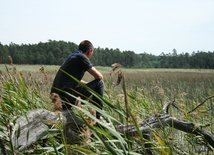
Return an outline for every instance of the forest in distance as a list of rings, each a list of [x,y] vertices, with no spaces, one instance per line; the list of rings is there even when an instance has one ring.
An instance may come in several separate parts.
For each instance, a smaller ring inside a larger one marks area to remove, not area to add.
[[[214,69],[214,51],[195,51],[178,54],[177,49],[172,49],[172,53],[166,53],[162,52],[159,56],[149,54],[145,52],[138,54],[133,51],[120,51],[120,49],[104,48],[98,47],[94,49],[94,54],[91,61],[96,66],[109,66],[114,63],[118,63],[127,68],[172,68],[195,69]],[[78,45],[72,42],[58,41],[54,40],[50,40],[47,42],[40,42],[37,44],[21,44],[11,43],[8,45],[4,45],[0,43],[0,64],[4,64],[8,63],[8,57],[11,58],[13,64],[30,64],[37,65],[35,64],[52,65],[60,65],[63,61],[70,53],[78,49]]]

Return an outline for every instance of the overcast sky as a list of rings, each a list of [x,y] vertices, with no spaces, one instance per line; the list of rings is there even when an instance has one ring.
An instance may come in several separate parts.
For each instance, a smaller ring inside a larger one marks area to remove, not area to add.
[[[77,44],[81,41],[85,39],[91,40],[95,47],[107,48],[118,48],[122,51],[127,50],[133,51],[136,53],[141,53],[145,52],[150,54],[160,55],[162,52],[171,54],[174,47],[178,53],[187,52],[191,53],[194,51],[214,51],[214,0],[0,0],[0,41],[3,45],[12,43],[21,44],[33,44],[41,42],[48,42],[49,39],[54,40],[60,40],[73,42]]]

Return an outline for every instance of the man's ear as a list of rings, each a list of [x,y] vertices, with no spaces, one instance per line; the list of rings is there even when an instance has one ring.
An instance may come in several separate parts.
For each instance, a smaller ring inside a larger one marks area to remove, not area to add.
[[[90,49],[86,51],[85,54],[87,57],[90,55]]]

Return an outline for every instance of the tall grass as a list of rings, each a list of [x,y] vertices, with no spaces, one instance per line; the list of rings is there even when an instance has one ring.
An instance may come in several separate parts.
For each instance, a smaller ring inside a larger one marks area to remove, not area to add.
[[[104,110],[102,112],[107,121],[114,125],[123,124],[121,125],[132,124],[137,128],[140,121],[148,117],[158,115],[162,112],[163,105],[168,101],[175,99],[175,102],[182,111],[171,109],[170,114],[181,119],[192,121],[202,125],[211,124],[208,128],[213,133],[213,99],[209,100],[199,108],[191,113],[187,113],[208,97],[214,95],[214,71],[210,70],[139,70],[121,69],[125,77],[128,109],[130,115],[128,119],[126,117],[125,97],[122,85],[114,86],[117,81],[117,77],[113,75],[110,76],[110,68],[106,68],[99,67],[105,78],[105,93],[103,98],[98,96],[104,103]],[[91,132],[90,143],[85,142],[78,144],[68,144],[64,141],[63,129],[60,125],[55,129],[49,131],[49,138],[45,146],[42,145],[43,141],[40,141],[28,148],[25,152],[27,154],[110,154],[146,154],[147,150],[145,146],[149,146],[154,154],[193,154],[199,152],[203,145],[200,137],[196,137],[190,134],[183,133],[174,129],[166,127],[159,129],[151,129],[150,140],[146,139],[139,131],[139,136],[127,137],[122,133],[119,133],[114,127],[110,128],[97,120],[102,127],[92,126],[88,124],[86,118],[91,117],[95,119],[88,111],[89,107],[98,110],[89,101],[81,101],[85,103],[81,108],[75,106],[74,110],[79,117],[84,120]],[[40,70],[41,66],[0,66],[1,70],[1,83],[0,85],[1,91],[0,113],[1,113],[0,124],[0,139],[2,144],[2,154],[4,150],[9,154],[23,154],[11,145],[11,139],[13,135],[13,125],[18,117],[26,115],[27,112],[34,109],[41,108],[52,110],[50,104],[49,93],[52,82],[58,68],[57,66],[43,66],[44,70]],[[85,80],[91,80],[90,76],[86,73]]]
[[[41,93],[40,89],[38,85],[35,81],[31,81],[35,83],[27,85],[22,73],[20,72],[16,72],[16,69],[14,65],[12,68],[5,66],[6,68],[6,72],[2,72],[0,76],[1,80],[1,96],[0,109],[1,117],[0,119],[1,129],[0,133],[1,141],[3,145],[7,151],[8,154],[12,154],[16,152],[15,148],[13,147],[12,140],[12,136],[14,136],[14,128],[13,128],[16,120],[19,116],[23,116],[29,111],[38,108],[46,108],[47,106],[41,97]]]

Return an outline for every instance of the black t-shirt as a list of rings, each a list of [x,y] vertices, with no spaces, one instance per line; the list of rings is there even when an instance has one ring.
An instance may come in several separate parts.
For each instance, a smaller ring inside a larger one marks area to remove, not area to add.
[[[63,63],[58,71],[54,80],[53,83],[51,90],[51,94],[53,92],[60,94],[60,91],[58,91],[54,88],[62,89],[60,90],[65,90],[69,88],[75,88],[78,84],[78,82],[77,82],[70,77],[71,76],[75,78],[80,81],[83,77],[86,71],[92,67],[92,65],[89,59],[88,58],[82,51],[79,50],[69,55],[65,61]],[[64,73],[65,72],[67,73]]]

